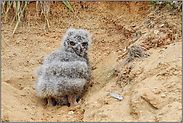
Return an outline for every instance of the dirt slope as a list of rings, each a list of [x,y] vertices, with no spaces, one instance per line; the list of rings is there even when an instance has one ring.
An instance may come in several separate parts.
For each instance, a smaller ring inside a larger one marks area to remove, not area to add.
[[[49,8],[48,17],[51,27],[44,29],[44,16],[36,16],[36,12],[40,14],[35,7],[35,2],[30,2],[26,11],[26,16],[13,37],[11,35],[13,31],[13,27],[8,23],[4,23],[4,16],[2,16],[1,23],[1,114],[1,121],[5,122],[36,122],[67,122],[65,121],[87,122],[91,121],[98,122],[114,122],[112,121],[125,122],[129,121],[144,122],[150,121],[157,122],[167,121],[182,122],[182,29],[181,12],[174,14],[166,10],[162,10],[156,15],[153,9],[149,6],[149,2],[136,2],[70,2],[76,12],[75,15],[66,8],[62,2],[45,3]],[[34,86],[36,80],[35,71],[38,66],[42,64],[42,59],[53,51],[60,47],[60,43],[64,34],[69,27],[80,28],[84,28],[89,30],[92,36],[92,46],[89,55],[89,59],[91,64],[93,77],[104,72],[116,67],[120,68],[109,81],[105,81],[104,77],[100,79],[95,78],[91,81],[92,85],[81,100],[79,105],[73,107],[63,106],[48,107],[45,100],[37,97]],[[146,58],[138,58],[122,67],[117,66],[124,60],[126,46],[137,44],[146,48],[145,52],[151,55]],[[111,94],[120,94],[124,99],[121,101],[109,96]],[[148,21],[147,14],[151,19],[152,23],[144,23]],[[153,28],[148,26],[154,22],[156,22]],[[163,23],[168,25],[160,27]],[[139,36],[139,31],[143,34]],[[160,40],[157,39],[161,36]]]

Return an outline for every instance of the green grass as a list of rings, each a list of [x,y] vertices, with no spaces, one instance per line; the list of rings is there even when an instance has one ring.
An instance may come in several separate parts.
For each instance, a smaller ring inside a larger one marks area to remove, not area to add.
[[[156,1],[149,1],[154,7],[155,9],[157,5],[158,5]]]
[[[73,9],[68,1],[61,1],[74,13],[75,13]]]
[[[21,18],[25,9],[27,5],[28,1],[25,1],[25,4],[22,11],[21,12],[20,16],[16,23],[13,33],[14,34],[17,28]]]
[[[176,6],[174,1],[161,1],[161,5],[159,0],[159,2],[157,1],[149,1],[154,7],[155,9],[156,7],[156,6],[160,5],[168,8],[169,9],[176,9],[179,7],[177,6],[181,6],[177,4]],[[177,2],[178,2],[178,1],[177,0]]]
[[[15,15],[11,23],[11,25],[13,24],[16,19],[16,24],[14,29],[12,35],[14,34],[19,24],[25,10],[27,6],[28,2],[29,1],[21,1],[23,2],[19,1],[4,1],[4,3],[2,7],[1,14],[2,16],[4,9],[6,9],[5,16],[5,22],[7,21],[8,13],[10,9],[13,9],[13,7],[10,7],[14,4],[16,5],[14,5],[16,8]],[[42,7],[41,6],[40,1],[35,1],[37,5],[38,4],[41,9],[41,11],[42,11],[48,26],[48,28],[50,27],[48,19],[45,14]],[[73,9],[68,1],[62,1],[64,5],[74,13],[75,13]],[[20,9],[20,3],[21,5],[23,4],[25,5],[21,8],[23,9]],[[17,14],[20,13],[20,15]],[[6,8],[5,6],[6,4]]]
[[[5,21],[5,23],[7,18],[8,12],[10,9],[13,2],[12,0],[10,4],[9,5],[7,1],[7,8],[6,12]]]
[[[111,69],[104,72],[100,73],[93,78],[94,83],[95,83],[100,80],[104,82],[99,90],[105,86],[114,75],[115,71],[114,68]],[[104,79],[101,80],[102,76]]]
[[[2,15],[4,8],[6,2],[5,0],[2,8],[1,13]]]

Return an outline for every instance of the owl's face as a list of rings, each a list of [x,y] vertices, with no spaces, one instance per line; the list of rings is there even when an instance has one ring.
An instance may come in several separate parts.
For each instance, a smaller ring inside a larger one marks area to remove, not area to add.
[[[89,32],[85,30],[81,29],[73,29],[71,28],[67,30],[66,34],[63,38],[63,45],[65,49],[66,50],[77,54],[78,55],[83,57],[83,56],[87,54],[88,49],[90,48],[91,42],[91,37],[89,36]]]

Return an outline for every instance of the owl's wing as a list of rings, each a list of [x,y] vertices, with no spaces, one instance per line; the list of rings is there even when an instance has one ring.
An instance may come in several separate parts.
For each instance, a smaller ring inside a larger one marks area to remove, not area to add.
[[[59,61],[55,61],[50,64],[46,66],[45,65],[45,70],[46,74],[60,76],[66,77],[77,78],[86,78],[88,75],[88,64],[87,66],[86,62],[80,61],[71,61],[63,62]]]
[[[74,57],[72,54],[65,51],[61,49],[59,49],[55,51],[50,54],[46,57],[44,58],[43,63],[45,65],[50,64],[55,61],[61,61],[59,62],[64,61],[69,61],[70,59],[74,59],[75,55]]]

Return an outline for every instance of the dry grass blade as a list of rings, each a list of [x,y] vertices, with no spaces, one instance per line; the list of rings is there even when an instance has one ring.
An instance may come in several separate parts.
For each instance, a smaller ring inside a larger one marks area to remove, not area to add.
[[[14,1],[14,4],[16,4],[15,10],[16,8],[15,12],[16,10],[16,13],[14,17],[12,23],[11,21],[11,25],[12,25],[14,21],[17,16],[19,8],[20,1]]]
[[[23,10],[22,10],[19,18],[16,23],[13,33],[14,35],[14,31],[15,32],[17,28],[21,18],[25,9],[27,5],[28,1],[25,1],[25,4]]]
[[[38,10],[38,7],[39,1],[36,1],[36,10]]]
[[[42,12],[43,12],[46,22],[47,20],[48,27],[49,29],[50,25],[49,27],[49,23],[48,19],[47,19],[45,14],[44,13],[39,1],[38,2],[39,7],[40,6]]]

